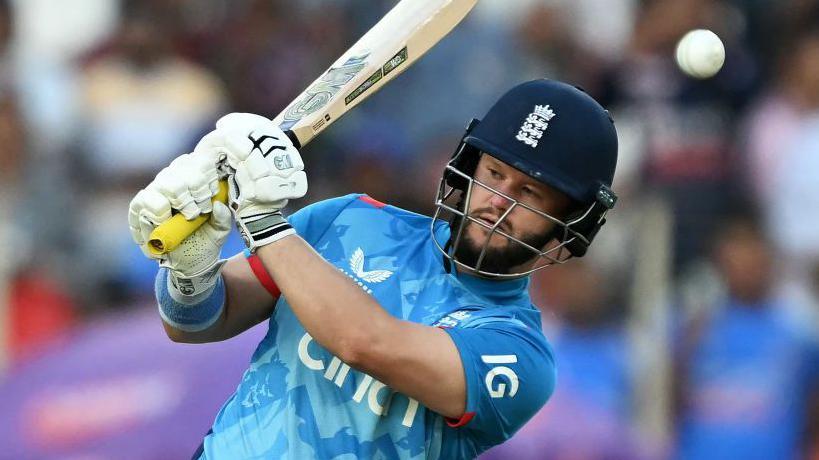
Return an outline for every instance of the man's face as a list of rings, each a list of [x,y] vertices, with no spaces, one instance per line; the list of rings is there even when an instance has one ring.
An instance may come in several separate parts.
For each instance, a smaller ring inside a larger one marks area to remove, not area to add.
[[[771,263],[773,257],[771,248],[760,233],[755,228],[744,222],[736,222],[719,237],[715,253],[717,266],[731,295],[740,300],[747,303],[756,303],[764,299],[769,295],[773,277],[773,271]]]
[[[467,214],[491,227],[513,206],[512,201],[488,189],[492,188],[518,202],[560,219],[564,218],[571,204],[570,198],[557,190],[533,179],[527,175],[487,154],[482,154],[473,178],[487,187],[474,183],[471,198],[467,206]],[[475,267],[488,238],[490,242],[479,270],[502,274],[523,271],[527,268],[520,266],[533,263],[535,252],[495,232],[489,239],[490,230],[475,222],[467,221],[461,240],[454,254],[460,262]],[[557,224],[534,212],[519,205],[513,208],[497,229],[541,250],[549,243],[551,231]]]

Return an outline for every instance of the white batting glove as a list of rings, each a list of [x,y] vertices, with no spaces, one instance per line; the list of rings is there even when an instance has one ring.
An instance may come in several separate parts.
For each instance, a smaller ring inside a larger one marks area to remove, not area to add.
[[[175,159],[168,167],[164,168],[146,188],[138,192],[129,205],[129,227],[133,239],[147,257],[158,260],[160,266],[170,269],[170,281],[182,295],[193,296],[209,290],[216,282],[224,260],[220,260],[220,250],[230,231],[231,218],[229,209],[221,203],[212,204],[211,199],[218,189],[218,176],[215,157],[186,154]],[[154,228],[172,217],[172,209],[177,210],[190,220],[204,213],[212,213],[211,218],[177,248],[169,253],[159,256],[152,255],[146,245]]]
[[[208,156],[216,155],[229,169],[229,201],[239,230],[249,248],[253,251],[264,245],[269,244],[295,232],[280,212],[290,199],[299,198],[306,194],[308,186],[303,161],[298,151],[285,133],[265,117],[244,113],[233,113],[223,117],[216,123],[216,130],[203,138],[195,149],[195,154],[201,150]]]

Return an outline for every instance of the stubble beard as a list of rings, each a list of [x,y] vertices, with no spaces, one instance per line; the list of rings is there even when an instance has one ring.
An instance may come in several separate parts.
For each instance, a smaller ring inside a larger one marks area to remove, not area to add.
[[[479,268],[477,264],[484,246],[488,244],[491,239],[488,230],[476,223],[469,221],[465,225],[458,247],[454,248],[453,256],[456,261],[480,271],[501,274],[511,274],[512,269],[532,261],[537,255],[534,251],[502,235],[496,235],[506,241],[501,247],[488,246]],[[524,234],[516,238],[532,247],[543,249],[552,237],[547,234]],[[469,229],[474,226],[486,230],[485,240],[479,244],[471,234]],[[459,217],[450,228],[457,229],[460,223]],[[510,230],[505,233],[512,234]]]

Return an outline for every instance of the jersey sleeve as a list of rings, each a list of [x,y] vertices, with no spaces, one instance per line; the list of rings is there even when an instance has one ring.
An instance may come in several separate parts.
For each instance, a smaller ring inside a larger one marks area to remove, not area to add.
[[[469,430],[475,442],[484,449],[508,439],[529,420],[546,402],[554,391],[556,372],[552,351],[541,331],[532,328],[513,318],[492,318],[459,327],[445,329],[450,335],[459,351],[465,374],[467,399],[466,413],[462,419],[447,421],[450,426]]]
[[[346,207],[357,200],[362,195],[358,194],[352,194],[344,196],[326,200],[311,204],[288,216],[287,219],[301,237],[311,245],[315,244],[327,230],[331,224]]]

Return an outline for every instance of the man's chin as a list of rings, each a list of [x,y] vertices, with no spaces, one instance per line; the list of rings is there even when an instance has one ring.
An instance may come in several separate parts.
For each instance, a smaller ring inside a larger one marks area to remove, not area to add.
[[[502,274],[508,274],[510,267],[506,256],[510,243],[503,237],[498,237],[502,240],[494,241],[497,237],[493,237],[492,242],[486,249],[485,256],[479,268],[477,264],[480,255],[484,250],[484,244],[486,240],[485,235],[481,240],[476,241],[469,237],[462,241],[458,249],[455,254],[456,259],[461,262],[470,267],[478,269],[481,271]]]
[[[492,235],[484,257],[479,268],[476,264],[487,240],[489,233],[488,229],[471,227],[465,230],[463,237],[455,251],[455,258],[466,265],[484,272],[500,274],[510,274],[515,269],[530,263],[538,255],[523,246],[510,240],[504,236],[496,234]],[[537,243],[530,237],[528,244]]]
[[[490,231],[482,227],[467,233],[468,238],[475,247],[483,248],[486,243]],[[503,250],[509,247],[510,243],[509,239],[504,236],[494,233],[489,241],[489,250]]]

